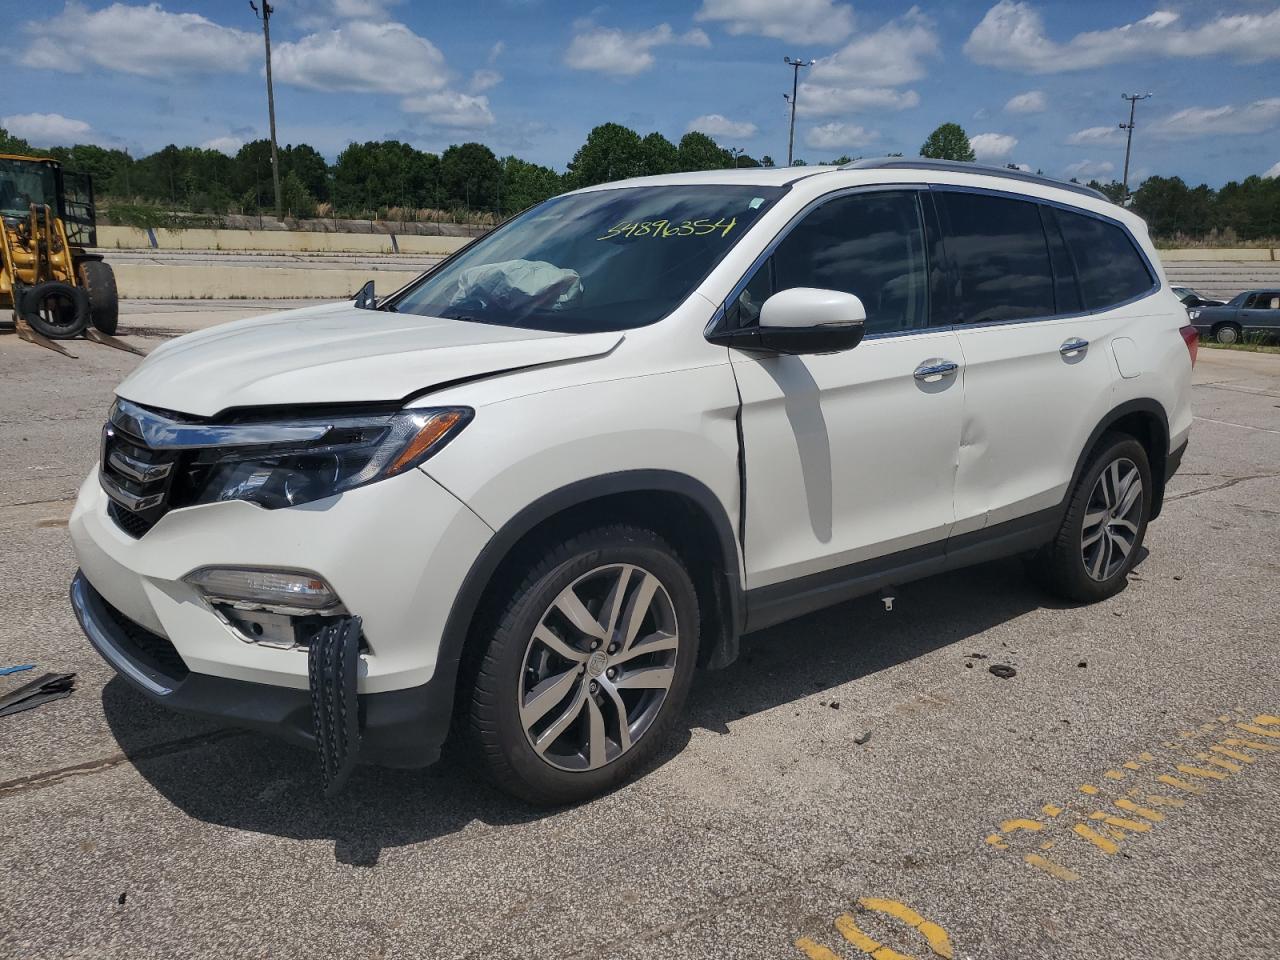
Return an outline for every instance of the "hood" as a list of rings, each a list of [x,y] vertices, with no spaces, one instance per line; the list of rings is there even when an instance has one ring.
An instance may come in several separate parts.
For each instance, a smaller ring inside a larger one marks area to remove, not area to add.
[[[355,308],[348,301],[237,321],[182,336],[157,348],[116,390],[117,395],[137,403],[198,416],[211,416],[233,407],[396,401],[445,383],[514,370],[607,354],[624,338],[622,333],[565,334]]]

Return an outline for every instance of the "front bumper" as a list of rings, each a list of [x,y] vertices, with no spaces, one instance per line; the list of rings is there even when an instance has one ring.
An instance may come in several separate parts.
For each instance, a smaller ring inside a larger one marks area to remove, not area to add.
[[[263,732],[311,749],[316,749],[309,690],[213,676],[188,670],[173,644],[126,617],[103,598],[80,570],[70,587],[71,605],[84,632],[99,654],[132,686],[153,701],[179,712],[204,717],[229,725]],[[453,675],[439,670],[432,680],[421,686],[359,697],[362,734],[360,762],[396,767],[420,767],[436,762],[449,729],[453,690]]]

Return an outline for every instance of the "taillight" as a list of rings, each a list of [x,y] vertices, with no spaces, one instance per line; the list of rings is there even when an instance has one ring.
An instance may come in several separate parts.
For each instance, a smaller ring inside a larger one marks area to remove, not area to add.
[[[1198,349],[1198,333],[1195,327],[1191,325],[1182,326],[1179,331],[1186,345],[1193,367],[1197,361]]]

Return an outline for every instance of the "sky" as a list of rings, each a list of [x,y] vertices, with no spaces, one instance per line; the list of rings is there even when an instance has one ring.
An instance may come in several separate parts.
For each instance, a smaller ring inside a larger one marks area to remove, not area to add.
[[[1162,173],[1216,186],[1254,174],[1280,175],[1280,3],[1252,0],[1170,2],[991,0],[899,4],[829,0],[677,0],[601,4],[566,0],[277,0],[271,23],[278,134],[281,144],[308,142],[332,160],[351,141],[398,138],[432,152],[471,139],[562,171],[593,125],[612,121],[677,140],[690,129],[706,132],[723,146],[786,162],[791,74],[783,56],[817,61],[800,72],[795,154],[813,164],[839,156],[914,155],[933,127],[954,120],[968,132],[980,161],[1022,164],[1058,177],[1119,179],[1124,159],[1125,92],[1153,94],[1138,104],[1132,178]],[[10,54],[10,81],[0,102],[0,125],[38,145],[92,142],[145,154],[172,142],[230,151],[268,132],[261,27],[247,0],[118,0],[0,0],[0,27]]]

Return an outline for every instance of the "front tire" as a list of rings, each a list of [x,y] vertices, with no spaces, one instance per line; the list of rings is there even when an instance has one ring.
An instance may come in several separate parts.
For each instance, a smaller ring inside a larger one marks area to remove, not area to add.
[[[119,308],[117,287],[112,268],[104,262],[92,260],[81,261],[78,267],[78,273],[82,286],[88,294],[90,309],[90,320],[94,328],[107,335],[114,335],[118,327]]]
[[[505,606],[473,641],[486,644],[467,705],[469,736],[494,782],[509,792],[536,804],[563,804],[584,800],[621,784],[654,755],[684,704],[697,660],[699,615],[696,592],[681,558],[659,534],[645,528],[619,524],[598,527],[536,552],[519,583],[496,599]]]
[[[1144,539],[1152,501],[1153,486],[1147,454],[1142,444],[1131,436],[1115,433],[1105,435],[1086,465],[1074,489],[1056,538],[1033,559],[1032,570],[1048,590],[1068,600],[1090,603],[1106,599],[1120,591],[1138,557]]]
[[[1217,343],[1226,345],[1238,343],[1242,338],[1242,330],[1234,324],[1227,323],[1222,325],[1214,330],[1213,336]]]

